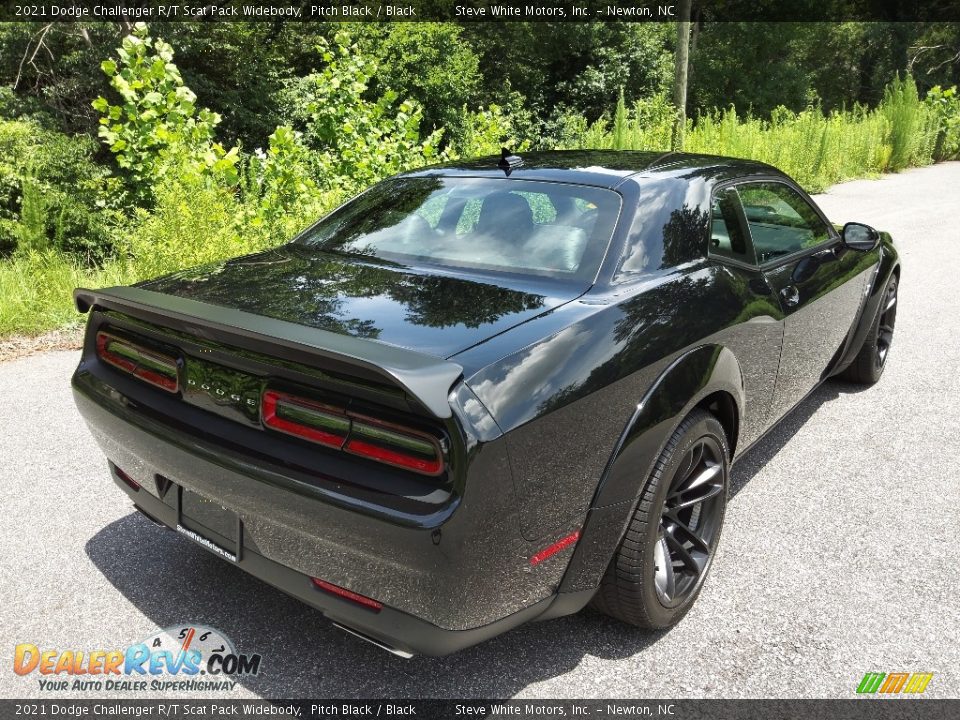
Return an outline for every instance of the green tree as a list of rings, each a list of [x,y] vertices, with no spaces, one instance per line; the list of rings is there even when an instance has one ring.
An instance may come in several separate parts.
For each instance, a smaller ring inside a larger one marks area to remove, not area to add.
[[[590,121],[597,120],[616,100],[622,88],[628,102],[669,88],[672,64],[672,25],[664,23],[470,23],[464,26],[464,34],[480,57],[480,68],[484,83],[479,104],[498,103],[513,111],[503,99],[516,90],[524,100],[526,110],[540,122],[548,122],[572,108],[581,111]]]
[[[142,199],[150,198],[150,186],[170,169],[206,175],[226,185],[236,185],[239,148],[224,149],[213,137],[220,118],[215,112],[196,106],[196,96],[183,82],[179,70],[173,61],[173,49],[167,42],[149,37],[146,24],[139,23],[131,35],[125,37],[117,51],[118,60],[107,59],[100,66],[122,101],[115,106],[102,96],[93,101],[93,107],[101,113],[99,136],[115,156],[118,165],[128,172],[136,194]]]
[[[443,130],[435,130],[421,140],[422,108],[413,100],[399,100],[398,94],[390,88],[380,87],[381,94],[373,100],[367,97],[378,67],[376,60],[365,54],[348,32],[339,32],[332,44],[322,39],[319,46],[325,65],[322,70],[292,81],[280,98],[285,112],[302,131],[306,143],[314,152],[318,178],[324,188],[341,190],[366,186],[388,175],[435,160],[440,157],[439,146]]]
[[[429,129],[445,127],[449,142],[456,143],[464,128],[463,105],[476,105],[482,81],[478,56],[463,37],[463,27],[449,23],[400,23],[378,24],[365,23],[358,30],[360,47],[364,53],[376,59],[378,71],[373,79],[376,87],[391,89],[401,97],[415,100],[422,108],[422,127]]]

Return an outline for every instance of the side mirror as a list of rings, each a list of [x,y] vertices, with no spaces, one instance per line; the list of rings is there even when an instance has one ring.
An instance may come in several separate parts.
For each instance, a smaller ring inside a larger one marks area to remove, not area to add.
[[[871,251],[878,246],[880,239],[880,233],[875,229],[865,224],[854,222],[848,222],[843,227],[841,234],[842,239],[846,247],[856,250],[866,252]]]

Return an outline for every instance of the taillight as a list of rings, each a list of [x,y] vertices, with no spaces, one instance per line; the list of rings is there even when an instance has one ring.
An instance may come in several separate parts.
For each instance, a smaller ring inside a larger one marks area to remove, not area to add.
[[[348,452],[384,463],[430,475],[439,475],[443,468],[442,456],[436,440],[428,435],[415,432],[398,426],[362,416],[354,416],[349,439],[344,448]]]
[[[320,444],[335,448],[385,464],[432,476],[440,475],[444,468],[444,456],[438,439],[430,434],[348,411],[287,393],[270,390],[263,392],[261,407],[264,426]]]
[[[122,371],[132,375],[150,384],[172,393],[178,392],[178,379],[177,362],[175,358],[151,350],[107,332],[99,331],[96,337],[96,352],[101,360]]]
[[[331,407],[285,393],[268,390],[262,396],[262,418],[265,425],[285,433],[304,438],[325,445],[338,448],[342,448],[350,429],[350,420],[346,415]]]
[[[316,588],[350,601],[362,606],[375,612],[379,612],[384,606],[378,601],[325,581],[318,578],[311,577],[311,581]]]

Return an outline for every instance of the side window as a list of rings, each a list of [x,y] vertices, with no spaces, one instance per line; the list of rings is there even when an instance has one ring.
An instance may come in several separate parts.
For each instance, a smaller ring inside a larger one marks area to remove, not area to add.
[[[749,228],[758,262],[762,264],[776,258],[824,243],[830,238],[829,230],[816,212],[796,191],[782,183],[771,182],[767,183],[744,183],[737,188]]]
[[[712,206],[710,232],[710,250],[711,254],[752,263],[753,259],[740,217],[740,201],[737,191],[732,187],[727,187],[716,192],[713,197]]]

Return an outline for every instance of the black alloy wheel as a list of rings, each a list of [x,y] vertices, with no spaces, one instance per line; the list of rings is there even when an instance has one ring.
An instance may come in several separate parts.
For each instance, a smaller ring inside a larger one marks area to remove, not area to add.
[[[854,383],[869,385],[876,383],[880,378],[886,366],[892,344],[896,322],[898,301],[898,276],[893,273],[887,284],[873,323],[855,359],[839,376]]]
[[[705,434],[688,450],[670,484],[660,519],[659,539],[654,548],[655,584],[658,596],[663,605],[670,608],[678,606],[692,593],[698,589],[709,567],[718,540],[724,512],[726,484],[722,451],[715,438]]]
[[[887,286],[877,330],[875,362],[881,370],[886,361],[889,350],[892,344],[897,314],[897,288],[896,275]]]
[[[725,512],[729,483],[729,446],[725,430],[717,418],[704,410],[695,409],[676,429],[658,459],[650,476],[641,489],[639,498],[625,534],[613,556],[592,604],[598,610],[632,625],[652,629],[663,629],[676,624],[693,605],[703,585],[717,548]]]

